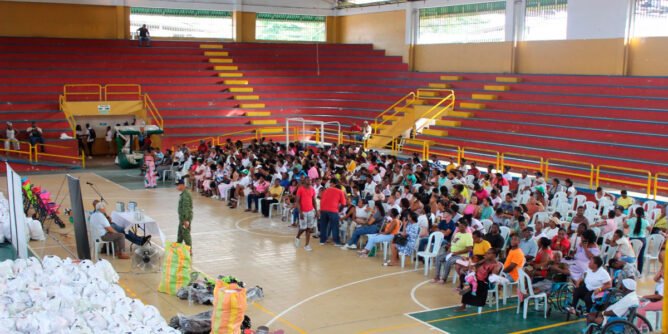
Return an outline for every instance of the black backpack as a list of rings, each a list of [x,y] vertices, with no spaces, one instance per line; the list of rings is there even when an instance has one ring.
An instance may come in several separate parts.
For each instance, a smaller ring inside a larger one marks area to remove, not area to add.
[[[89,131],[89,138],[92,139],[96,139],[96,133],[94,129],[92,128],[90,128]]]

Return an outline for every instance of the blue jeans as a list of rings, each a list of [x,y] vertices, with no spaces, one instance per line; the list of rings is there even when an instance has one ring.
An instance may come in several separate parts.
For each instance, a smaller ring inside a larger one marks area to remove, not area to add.
[[[340,245],[339,222],[339,215],[335,212],[321,211],[320,214],[319,228],[320,230],[320,243],[325,243],[327,240],[330,232],[336,245]]]
[[[34,146],[35,145],[38,143],[43,144],[44,144],[44,138],[40,136],[41,137],[38,137],[30,136],[29,139],[30,144]],[[44,152],[44,148],[42,145],[40,151],[43,152]]]
[[[378,233],[379,231],[379,226],[373,225],[363,225],[365,226],[360,226],[356,228],[351,237],[346,244],[351,245],[356,245],[359,239],[362,235],[373,234]]]
[[[143,238],[138,236],[132,232],[131,231],[125,232],[123,228],[115,223],[110,223],[111,227],[119,233],[123,233],[124,234],[126,239],[132,243],[137,245],[141,245]]]
[[[140,37],[142,36],[138,37],[138,42],[140,47],[142,46],[142,42],[146,42],[146,46],[150,46],[150,37]]]

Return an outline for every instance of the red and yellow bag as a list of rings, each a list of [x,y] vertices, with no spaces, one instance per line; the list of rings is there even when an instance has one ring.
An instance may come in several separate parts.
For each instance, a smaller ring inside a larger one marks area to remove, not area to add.
[[[217,280],[214,290],[214,297],[212,317],[212,334],[241,334],[241,327],[247,307],[246,294],[246,289],[240,287],[235,283],[229,284],[221,280]]]
[[[177,291],[182,287],[186,286],[190,283],[191,273],[191,262],[190,247],[182,243],[170,242],[166,242],[162,271],[162,275],[158,289],[158,291],[172,295],[176,295]]]

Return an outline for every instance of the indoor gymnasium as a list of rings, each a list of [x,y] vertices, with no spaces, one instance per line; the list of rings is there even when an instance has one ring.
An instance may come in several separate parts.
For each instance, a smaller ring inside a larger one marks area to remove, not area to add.
[[[579,333],[666,333],[664,285],[668,186],[668,0],[273,0],[2,0],[0,6],[0,169],[0,333],[255,333],[262,334]]]

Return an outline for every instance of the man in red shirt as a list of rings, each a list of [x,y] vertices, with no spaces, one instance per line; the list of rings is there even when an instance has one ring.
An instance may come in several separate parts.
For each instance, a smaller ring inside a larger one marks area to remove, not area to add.
[[[316,207],[316,194],[315,190],[311,185],[311,179],[305,176],[302,180],[302,186],[296,191],[296,203],[299,214],[299,231],[295,239],[295,247],[300,247],[300,238],[303,233],[306,233],[304,250],[308,251],[313,251],[309,243],[312,230],[318,217],[318,213]]]
[[[361,132],[362,132],[362,128],[359,126],[357,122],[355,122],[350,128],[350,132],[349,136],[350,140],[359,141],[360,141],[362,137]]]
[[[339,247],[341,246],[339,231],[339,206],[346,206],[346,198],[344,193],[339,186],[339,180],[333,177],[330,181],[329,187],[321,193],[320,208],[320,244],[324,245],[327,240],[330,233],[332,235],[335,245]]]

